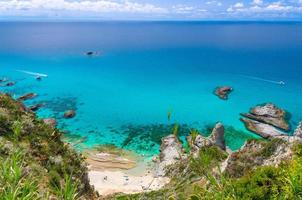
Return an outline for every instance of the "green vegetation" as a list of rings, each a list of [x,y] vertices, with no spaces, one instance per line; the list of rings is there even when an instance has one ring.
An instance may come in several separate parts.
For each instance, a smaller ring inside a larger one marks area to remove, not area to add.
[[[227,170],[228,175],[235,178],[238,178],[242,176],[253,169],[255,166],[259,166],[263,164],[263,160],[271,156],[275,151],[277,147],[283,145],[284,147],[287,145],[284,140],[278,139],[272,139],[274,140],[268,142],[263,140],[259,140],[251,139],[249,141],[248,139],[246,146],[247,146],[251,147],[244,150],[237,152],[233,153],[231,158],[229,159],[232,161]]]
[[[5,158],[1,157],[0,160],[1,163],[0,168],[0,199],[7,200],[11,199],[12,200],[17,199],[28,200],[32,200],[39,199],[38,192],[37,182],[28,174],[24,170],[26,164],[24,160],[24,156],[21,150],[16,150]],[[0,147],[3,148],[3,146]]]
[[[176,136],[178,136],[179,129],[179,125],[178,124],[174,124],[173,128],[172,129],[172,134]]]
[[[264,159],[273,155],[277,147],[281,145],[290,145],[283,141],[278,139],[270,141],[252,140],[248,141],[248,145],[255,146],[255,149],[251,148],[252,152],[244,151],[239,154],[235,154],[236,160],[243,163],[247,162],[247,167],[242,175],[241,167],[234,170],[240,175],[229,174],[228,171],[222,173],[219,167],[221,162],[226,159],[226,154],[216,147],[209,147],[201,149],[197,157],[191,157],[186,161],[180,162],[169,169],[168,174],[171,178],[171,182],[164,188],[160,190],[141,194],[131,195],[117,195],[114,199],[125,199],[129,200],[136,199],[150,199],[205,200],[271,200],[294,200],[302,199],[302,144],[295,144],[293,148],[294,156],[288,161],[281,163],[278,167],[272,166],[257,166],[258,162],[251,163],[250,160]],[[252,163],[255,168],[252,169]]]
[[[60,185],[55,187],[54,192],[56,194],[64,200],[75,200],[79,199],[79,195],[77,191],[79,189],[77,189],[79,185],[78,181],[75,181],[75,183],[72,179],[72,176],[65,174],[64,177],[64,184],[60,184]]]
[[[34,114],[26,109],[23,104],[14,100],[8,95],[0,95],[0,189],[0,200],[21,200],[50,199],[48,198],[65,200],[84,199],[94,199],[94,193],[88,182],[87,175],[87,168],[84,163],[84,157],[75,152],[71,147],[61,141],[61,133],[37,119]]]
[[[295,144],[292,148],[294,153],[293,158],[283,162],[278,166],[263,166],[265,160],[273,156],[280,148],[285,149],[289,144],[282,140],[278,139],[267,141],[253,139],[246,143],[247,148],[231,155],[228,160],[229,164],[227,169],[223,172],[221,163],[226,160],[228,154],[214,146],[201,148],[198,154],[194,156],[185,157],[167,170],[171,181],[167,186],[158,191],[129,195],[116,195],[113,199],[127,200],[131,199],[144,200],[154,199],[185,200],[247,200],[279,200],[287,199],[291,200],[302,199],[302,144]],[[66,144],[61,141],[62,133],[38,120],[32,112],[26,110],[22,103],[14,101],[9,95],[0,95],[0,200],[42,200],[47,199],[70,200],[95,199],[95,195],[88,182],[87,175],[87,167],[83,164],[84,157],[78,154]],[[175,136],[190,132],[191,139],[197,138],[199,131],[175,124],[165,128],[163,126],[153,127],[148,136],[155,141],[159,140],[155,133],[161,132],[165,134],[172,131]],[[117,154],[121,153],[117,148],[111,145],[99,146],[99,150],[109,151]],[[133,134],[142,129],[136,128]],[[229,132],[234,133],[234,129]]]
[[[198,135],[200,135],[199,131],[196,129],[191,129],[190,132],[191,139],[190,140],[190,144],[188,145],[193,146],[193,142],[195,141]]]

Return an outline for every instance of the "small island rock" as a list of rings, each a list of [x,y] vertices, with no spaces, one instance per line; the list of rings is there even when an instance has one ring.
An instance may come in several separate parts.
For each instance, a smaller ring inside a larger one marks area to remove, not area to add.
[[[247,118],[261,122],[267,124],[271,125],[277,128],[281,129],[285,131],[289,131],[290,127],[289,128],[289,124],[286,119],[286,112],[275,105],[271,103],[268,103],[263,105],[257,106],[255,107],[250,110],[250,113],[244,114],[240,114],[243,116]]]
[[[226,86],[222,86],[224,87],[219,87],[215,89],[215,93],[219,98],[223,100],[227,100],[228,99],[228,95],[233,91],[232,87]]]

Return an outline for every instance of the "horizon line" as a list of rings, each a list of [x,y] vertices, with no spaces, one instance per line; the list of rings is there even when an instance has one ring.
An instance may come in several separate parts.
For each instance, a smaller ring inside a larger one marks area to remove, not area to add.
[[[274,23],[281,22],[285,22],[302,23],[302,19],[109,19],[89,18],[69,18],[65,19],[59,18],[21,18],[11,18],[7,19],[3,18],[0,17],[0,22],[276,22]]]

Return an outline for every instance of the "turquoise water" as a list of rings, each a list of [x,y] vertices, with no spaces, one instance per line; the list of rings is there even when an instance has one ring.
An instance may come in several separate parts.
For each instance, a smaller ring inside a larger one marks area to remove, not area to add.
[[[206,134],[207,127],[220,120],[227,126],[231,126],[239,131],[227,130],[227,144],[233,149],[239,148],[247,138],[256,136],[246,130],[240,120],[240,113],[248,111],[250,107],[261,103],[272,102],[290,112],[292,116],[290,122],[293,127],[302,119],[302,81],[300,77],[302,73],[302,38],[299,34],[302,30],[302,23],[253,23],[141,22],[60,23],[12,23],[0,23],[0,77],[8,77],[18,83],[12,87],[0,87],[1,92],[8,92],[16,97],[28,92],[36,92],[39,96],[25,104],[30,105],[42,101],[47,105],[36,113],[41,117],[57,117],[60,128],[69,131],[68,136],[81,136],[88,139],[77,148],[90,147],[99,144],[112,144],[135,151],[142,154],[151,155],[158,152],[160,137],[169,134],[173,123],[182,124],[181,135],[187,134],[189,128],[197,128]],[[222,101],[213,95],[214,87],[230,84],[234,89],[228,101]],[[15,70],[24,70],[48,74],[48,78],[38,81],[28,75]],[[61,117],[66,109],[75,109],[77,113],[75,118],[66,120]],[[101,51],[101,57],[88,57],[83,54],[90,51]],[[285,85],[277,85],[274,81],[285,81]],[[172,111],[171,122],[167,118],[167,114]]]

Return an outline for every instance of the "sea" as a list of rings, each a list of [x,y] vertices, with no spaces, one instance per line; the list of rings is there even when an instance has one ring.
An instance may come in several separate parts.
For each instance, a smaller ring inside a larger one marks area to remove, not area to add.
[[[225,134],[226,144],[233,150],[240,148],[248,138],[260,138],[248,131],[240,120],[240,114],[248,112],[251,107],[261,104],[271,102],[290,113],[291,134],[302,118],[302,22],[231,22],[131,21],[100,21],[98,22],[0,22],[0,78],[7,78],[17,84],[10,87],[0,86],[0,92],[11,94],[15,99],[31,91],[39,95],[35,98],[24,102],[27,106],[43,103],[43,107],[36,112],[39,118],[56,118],[59,127],[64,133],[64,139],[72,143],[79,151],[103,145],[113,145],[119,148],[130,150],[147,157],[158,154],[161,138],[172,133],[176,126],[182,142],[186,145],[186,137],[194,128],[207,137],[216,122],[222,122],[226,130]],[[220,100],[213,92],[218,86],[230,86],[234,89],[227,100]],[[70,120],[63,117],[65,110],[76,110],[76,116]],[[39,80],[32,73],[48,75]],[[86,53],[92,52],[92,56]]]

